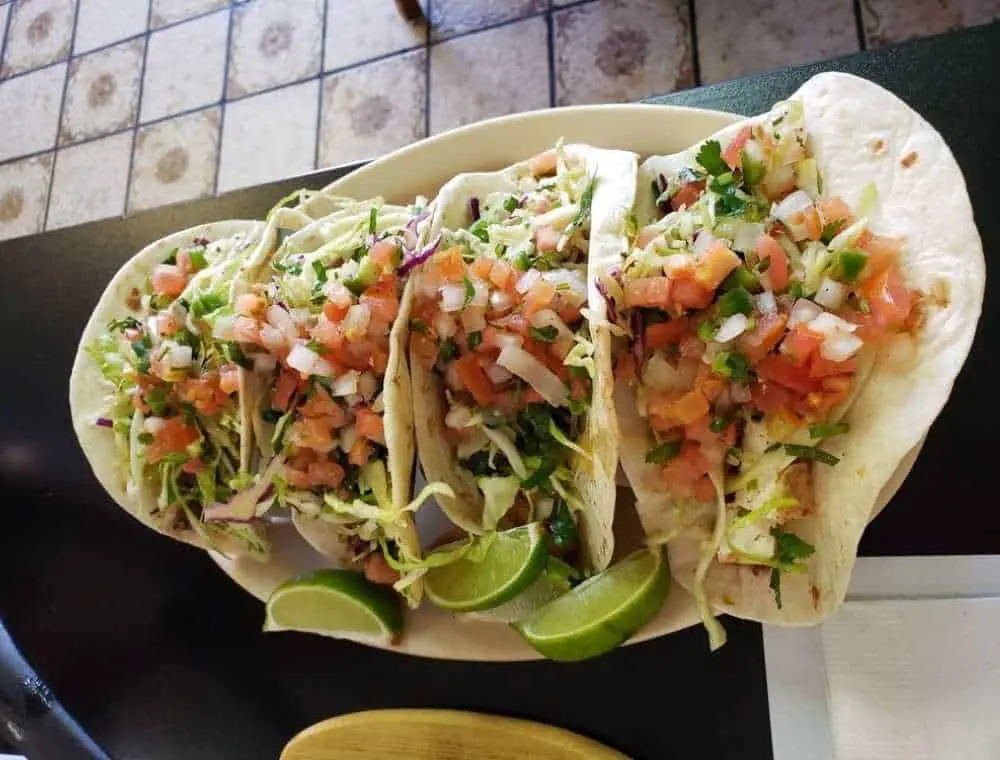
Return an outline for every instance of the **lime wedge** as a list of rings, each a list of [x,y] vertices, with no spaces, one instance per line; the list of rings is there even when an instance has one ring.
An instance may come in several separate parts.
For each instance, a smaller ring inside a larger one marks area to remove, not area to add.
[[[399,597],[390,587],[375,585],[358,573],[345,570],[323,569],[309,576],[288,581],[277,588],[267,602],[263,631],[293,630],[384,645],[394,642],[402,630],[403,619]]]
[[[430,569],[425,576],[424,590],[428,598],[439,607],[458,612],[490,609],[513,599],[532,585],[545,569],[546,561],[545,533],[543,523],[532,523],[527,525],[498,533],[481,560],[477,561],[464,557],[450,564]]]
[[[664,552],[660,549],[637,551],[603,572],[592,577],[513,626],[529,644],[545,657],[560,661],[577,661],[603,654],[620,645],[656,615],[665,600],[669,586],[669,569]]]

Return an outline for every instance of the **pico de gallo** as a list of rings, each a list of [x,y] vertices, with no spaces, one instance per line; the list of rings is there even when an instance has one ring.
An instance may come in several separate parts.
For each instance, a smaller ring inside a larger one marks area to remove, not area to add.
[[[410,316],[411,350],[422,367],[440,375],[446,396],[446,445],[453,446],[459,466],[474,479],[483,497],[482,527],[488,531],[544,520],[552,553],[573,563],[580,560],[577,524],[582,504],[573,481],[572,456],[591,456],[579,443],[590,404],[594,361],[586,316],[588,239],[591,203],[596,182],[582,161],[558,147],[535,157],[494,192],[468,200],[464,226],[443,230],[432,243],[434,251],[416,273],[414,307]]]
[[[251,553],[264,554],[269,546],[252,524],[256,492],[246,453],[249,449],[241,414],[242,363],[246,360],[238,344],[215,333],[210,315],[228,303],[233,280],[259,236],[248,232],[212,241],[199,237],[169,251],[142,285],[133,288],[127,297],[128,315],[109,322],[106,332],[86,349],[112,387],[106,414],[96,423],[112,429],[129,493],[145,504],[142,493],[156,485],[157,493],[150,517],[163,530],[174,531],[193,530],[212,548],[222,536]],[[212,505],[229,502],[249,492],[251,510],[243,519],[210,524]]]
[[[854,210],[841,198],[824,195],[817,161],[809,153],[801,103],[789,102],[776,106],[766,117],[745,126],[726,141],[705,141],[689,164],[669,176],[656,175],[650,191],[663,218],[636,231],[622,270],[606,280],[606,291],[626,309],[631,345],[617,358],[616,375],[633,385],[639,414],[647,420],[652,444],[645,457],[652,470],[647,487],[669,493],[678,505],[716,504],[716,529],[699,571],[701,581],[711,560],[771,567],[771,588],[779,608],[781,572],[798,572],[815,549],[785,525],[813,511],[812,467],[835,467],[839,459],[821,446],[824,439],[850,432],[842,416],[866,379],[874,348],[890,334],[916,327],[919,295],[908,288],[901,268],[902,242],[870,230],[866,217],[877,198],[869,187]]]
[[[256,283],[215,319],[215,333],[236,343],[254,389],[250,420],[261,467],[273,491],[273,503],[317,519],[340,540],[337,559],[360,563],[369,581],[394,585],[405,594],[413,582],[402,583],[397,564],[417,560],[419,549],[404,538],[406,513],[417,509],[428,496],[448,490],[438,485],[428,486],[414,501],[399,507],[388,468],[385,380],[390,364],[391,334],[401,307],[404,259],[416,255],[418,224],[426,218],[422,198],[412,207],[391,206],[379,200],[360,202],[321,194],[298,195],[298,206],[276,208],[271,218],[283,240],[270,262],[270,276]]]

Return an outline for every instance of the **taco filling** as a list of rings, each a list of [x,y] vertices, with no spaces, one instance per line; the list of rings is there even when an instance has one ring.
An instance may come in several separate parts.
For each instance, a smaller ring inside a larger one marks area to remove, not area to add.
[[[452,448],[462,478],[475,484],[482,506],[480,522],[464,527],[486,532],[543,520],[547,527],[550,552],[583,568],[577,524],[583,507],[574,474],[573,456],[591,456],[580,444],[592,395],[593,349],[586,320],[588,231],[595,178],[588,176],[585,166],[558,149],[536,156],[505,189],[469,198],[463,225],[443,229],[434,241],[435,253],[420,267],[414,283],[415,300],[409,323],[413,361],[438,377],[445,397],[443,416],[445,440],[435,444]]]
[[[240,234],[212,242],[199,237],[168,252],[140,287],[132,288],[126,299],[130,315],[112,320],[103,334],[85,348],[111,386],[106,413],[96,424],[112,429],[128,494],[136,498],[151,484],[156,484],[155,500],[142,506],[159,529],[174,533],[193,531],[211,548],[223,536],[250,553],[265,553],[268,545],[247,523],[254,517],[258,493],[250,470],[240,391],[245,380],[243,366],[248,362],[239,345],[217,329],[216,318],[230,300],[230,288],[255,237]],[[207,526],[213,504],[233,500],[243,493],[251,507],[241,520]]]
[[[703,580],[711,561],[769,568],[775,604],[781,606],[781,574],[801,571],[815,548],[796,533],[795,521],[814,512],[813,479],[815,468],[837,467],[838,457],[823,448],[826,441],[851,430],[841,419],[866,380],[877,346],[892,333],[917,328],[919,296],[907,287],[900,268],[901,242],[870,230],[865,217],[871,209],[849,207],[841,198],[827,196],[802,123],[802,105],[788,101],[723,141],[705,141],[692,159],[669,175],[658,174],[651,189],[661,218],[638,231],[619,275],[608,283],[627,308],[632,337],[617,361],[616,377],[632,385],[639,416],[645,421],[649,435],[644,488],[667,495],[675,508],[673,535],[708,517],[716,525],[699,564],[696,585]],[[706,620],[711,620],[704,598],[700,600]],[[861,205],[878,202],[869,192]]]
[[[413,501],[408,500],[410,461],[391,462],[392,432],[398,401],[388,395],[401,361],[393,337],[404,289],[400,269],[406,251],[412,251],[417,241],[416,224],[425,217],[421,202],[412,207],[395,207],[376,201],[360,202],[318,194],[304,196],[298,207],[275,209],[272,219],[283,239],[270,264],[270,274],[236,299],[223,335],[237,344],[251,375],[253,401],[250,416],[262,469],[270,470],[274,504],[291,509],[296,526],[317,550],[343,562],[362,563],[368,580],[415,591],[389,563],[416,559],[420,552],[408,513],[439,489],[431,485]],[[407,420],[396,438],[409,436]]]

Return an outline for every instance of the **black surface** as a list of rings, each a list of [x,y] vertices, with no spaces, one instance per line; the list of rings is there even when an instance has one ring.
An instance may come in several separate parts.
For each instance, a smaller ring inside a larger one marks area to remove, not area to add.
[[[303,181],[298,179],[192,204],[0,244],[0,333],[5,354],[0,395],[0,475],[6,519],[0,537],[0,616],[29,662],[84,728],[114,756],[143,758],[274,757],[284,742],[307,724],[331,715],[373,707],[413,706],[474,709],[532,718],[578,730],[640,758],[767,757],[770,746],[760,629],[751,624],[729,621],[730,644],[710,657],[702,630],[694,629],[578,665],[543,663],[489,665],[425,661],[297,634],[260,635],[261,607],[215,568],[205,555],[153,535],[111,504],[94,480],[75,442],[68,415],[67,379],[79,332],[107,280],[120,263],[149,240],[192,224],[218,218],[261,215],[280,196]],[[1000,116],[1000,25],[883,51],[670,96],[662,101],[754,113],[787,95],[816,70],[832,68],[859,72],[899,93],[942,131],[966,173],[987,255],[1000,247],[1000,225],[992,206],[1000,165],[994,135]],[[1000,534],[1000,512],[992,503],[996,404],[988,390],[994,363],[988,350],[1000,337],[1000,318],[987,288],[987,302],[976,345],[951,402],[935,426],[912,476],[866,537],[862,548],[869,554],[996,553]],[[33,759],[89,754],[55,742],[74,741],[71,724],[48,694],[40,704],[38,685],[24,689],[24,669],[8,648],[0,675],[0,716],[24,716],[22,748],[34,746]],[[308,179],[315,186],[334,176],[327,171]]]

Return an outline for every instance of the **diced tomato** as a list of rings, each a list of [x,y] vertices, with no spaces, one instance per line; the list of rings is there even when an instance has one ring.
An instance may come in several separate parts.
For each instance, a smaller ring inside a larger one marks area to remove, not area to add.
[[[672,209],[676,211],[682,208],[692,206],[698,199],[704,190],[705,186],[705,181],[697,181],[683,184],[670,198],[670,204]]]
[[[322,386],[316,385],[310,397],[299,409],[300,414],[305,417],[331,417],[335,420],[334,425],[338,427],[344,424],[346,420],[346,415],[343,409]]]
[[[693,279],[681,279],[672,281],[671,286],[671,299],[678,306],[688,309],[704,309],[712,303],[713,291]]]
[[[297,469],[287,464],[283,468],[284,470],[283,475],[285,479],[291,487],[299,489],[307,489],[312,487],[312,481],[307,472]]]
[[[715,487],[709,477],[705,476],[694,482],[692,489],[692,496],[696,501],[704,503],[710,502],[714,502],[716,498],[716,492]]]
[[[291,397],[299,387],[300,383],[300,377],[297,373],[283,367],[276,383],[271,403],[271,407],[282,412],[287,411]]]
[[[707,414],[709,410],[709,404],[704,395],[698,390],[693,390],[679,395],[671,392],[650,392],[647,404],[648,411],[651,418],[657,418],[661,426],[670,427],[680,426],[688,424]]]
[[[570,300],[564,297],[563,294],[557,292],[552,305],[556,310],[559,316],[568,326],[573,327],[576,322],[581,318],[581,304]]]
[[[336,418],[322,416],[318,417],[304,417],[295,421],[292,426],[291,432],[292,440],[299,448],[310,449],[320,452],[327,452],[333,449],[335,444],[332,435],[335,428]]]
[[[444,251],[440,251],[431,258],[429,269],[442,281],[461,282],[466,275],[466,268],[462,254],[462,249],[458,246],[454,246]]]
[[[765,414],[771,414],[789,406],[793,398],[791,392],[784,387],[774,382],[767,382],[763,383],[755,383],[751,388],[751,404],[759,411]]]
[[[901,241],[897,238],[877,235],[866,231],[856,241],[857,247],[865,251],[868,255],[868,260],[862,274],[863,279],[869,279],[881,273],[892,265],[898,263],[902,248]]]
[[[369,258],[385,272],[391,271],[395,269],[401,259],[401,253],[399,245],[395,240],[389,239],[383,239],[375,242],[369,253]]]
[[[395,293],[391,292],[380,292],[372,294],[365,292],[360,299],[360,303],[367,305],[371,312],[372,319],[387,324],[392,324],[397,316],[399,309],[399,300]]]
[[[479,358],[473,353],[463,355],[454,361],[454,365],[464,386],[473,396],[477,404],[488,407],[492,402],[494,396],[493,385],[481,366]]]
[[[186,473],[191,474],[196,474],[205,470],[205,462],[199,458],[195,458],[193,459],[189,459],[181,465],[181,470]]]
[[[235,319],[233,325],[233,337],[237,342],[246,343],[258,343],[260,340],[260,329],[258,323],[249,317],[241,316]]]
[[[861,286],[861,292],[868,302],[874,325],[890,329],[897,329],[903,326],[909,316],[913,302],[912,295],[903,282],[898,266],[891,265],[882,272],[864,281]]]
[[[348,455],[348,461],[353,465],[360,467],[367,463],[373,451],[373,447],[367,438],[363,437],[358,437],[350,448]]]
[[[311,331],[311,337],[330,352],[335,354],[341,351],[345,342],[345,333],[342,322],[336,321],[331,321],[324,311],[324,315],[319,319]]]
[[[821,381],[823,390],[830,393],[845,393],[851,389],[852,377],[845,375],[838,375],[824,378]]]
[[[711,462],[702,454],[700,445],[693,442],[685,442],[682,446],[681,452],[667,463],[662,470],[664,480],[668,487],[682,489],[688,489],[711,470]]]
[[[195,406],[196,410],[202,414],[211,415],[216,414],[229,397],[219,386],[219,374],[215,371],[210,371],[196,378],[186,378],[177,384],[177,392],[182,400]]]
[[[386,347],[380,346],[374,346],[369,355],[368,367],[374,371],[377,375],[384,375],[387,369],[389,358],[389,353]]]
[[[253,293],[244,293],[237,297],[235,303],[235,309],[238,314],[249,317],[263,311],[266,305],[265,299]]]
[[[470,265],[470,269],[473,274],[480,279],[485,280],[489,279],[490,273],[496,260],[488,256],[482,255],[476,257]]]
[[[358,435],[381,444],[385,443],[384,428],[384,424],[382,416],[366,407],[360,407],[355,412],[355,429]]]
[[[695,333],[689,333],[680,340],[678,346],[680,355],[685,358],[699,359],[704,355],[706,346],[697,336]]]
[[[789,277],[789,271],[787,255],[781,245],[772,237],[764,234],[759,240],[756,247],[756,252],[761,262],[769,258],[770,262],[763,276],[766,285],[768,285],[770,290],[781,293],[788,285]]]
[[[785,333],[785,327],[788,317],[779,313],[766,314],[757,319],[756,324],[753,330],[742,335],[739,340],[741,351],[751,363],[756,363],[765,357],[779,342]]]
[[[717,240],[702,256],[696,265],[695,278],[699,284],[713,292],[731,272],[742,263],[740,257],[734,252],[721,240]]]
[[[685,318],[654,323],[647,326],[644,335],[645,345],[651,350],[661,349],[669,346],[676,345],[686,336],[691,334],[691,327],[689,321]]]
[[[734,424],[728,424],[721,433],[713,432],[710,427],[712,420],[711,415],[707,415],[683,427],[686,439],[712,446],[722,443],[730,447],[735,443],[736,428]]]
[[[225,365],[219,369],[219,386],[222,391],[228,395],[230,395],[239,389],[239,368],[235,365]]]
[[[523,310],[524,316],[530,317],[538,311],[547,307],[552,301],[555,294],[555,289],[553,285],[545,280],[539,279],[529,290],[526,297]]]
[[[808,329],[805,325],[799,324],[783,339],[780,352],[796,365],[804,365],[817,350],[823,341],[823,336]]]
[[[773,381],[793,390],[803,393],[818,390],[819,384],[813,379],[809,375],[807,366],[798,366],[784,355],[778,354],[772,354],[765,357],[754,367],[760,379]]]
[[[849,206],[839,197],[823,198],[817,202],[817,207],[822,218],[823,224],[826,225],[838,222],[842,223],[838,231],[839,232],[853,221],[853,215]]]
[[[728,144],[722,154],[722,158],[731,169],[738,169],[741,165],[741,153],[746,143],[750,138],[752,134],[752,126],[748,125],[740,129]]]
[[[188,278],[178,267],[173,265],[162,264],[155,267],[151,278],[153,291],[158,295],[174,297],[180,295],[186,287]]]
[[[168,454],[175,453],[185,453],[188,446],[200,439],[197,429],[192,425],[186,424],[182,416],[175,416],[165,419],[163,423],[153,435],[153,440],[146,447],[144,457],[149,464],[155,464]]]
[[[509,292],[514,291],[518,275],[517,271],[505,261],[499,259],[494,262],[491,270],[489,274],[489,279],[496,287]]]
[[[820,215],[815,206],[811,206],[804,211],[804,222],[808,240],[819,240],[822,235],[822,230],[823,224]]]
[[[626,304],[629,308],[640,307],[649,307],[665,309],[669,306],[672,286],[674,284],[669,278],[662,276],[632,279],[625,282],[625,298]]]
[[[851,374],[857,371],[857,360],[853,358],[840,362],[836,362],[823,358],[818,352],[813,355],[809,365],[809,374],[812,379],[820,379],[836,375]]]
[[[323,306],[323,313],[328,321],[336,323],[342,321],[346,315],[349,309],[349,306],[341,304],[336,304],[328,300]]]
[[[548,224],[535,229],[535,243],[539,252],[551,252],[556,250],[561,236],[561,232]]]
[[[313,462],[308,465],[308,476],[313,486],[320,485],[327,486],[333,488],[338,487],[343,480],[345,473],[344,469],[338,462],[321,460]]]
[[[554,175],[557,170],[557,154],[553,149],[542,153],[538,154],[531,159],[529,165],[529,170],[532,176],[537,179],[543,177]]]

